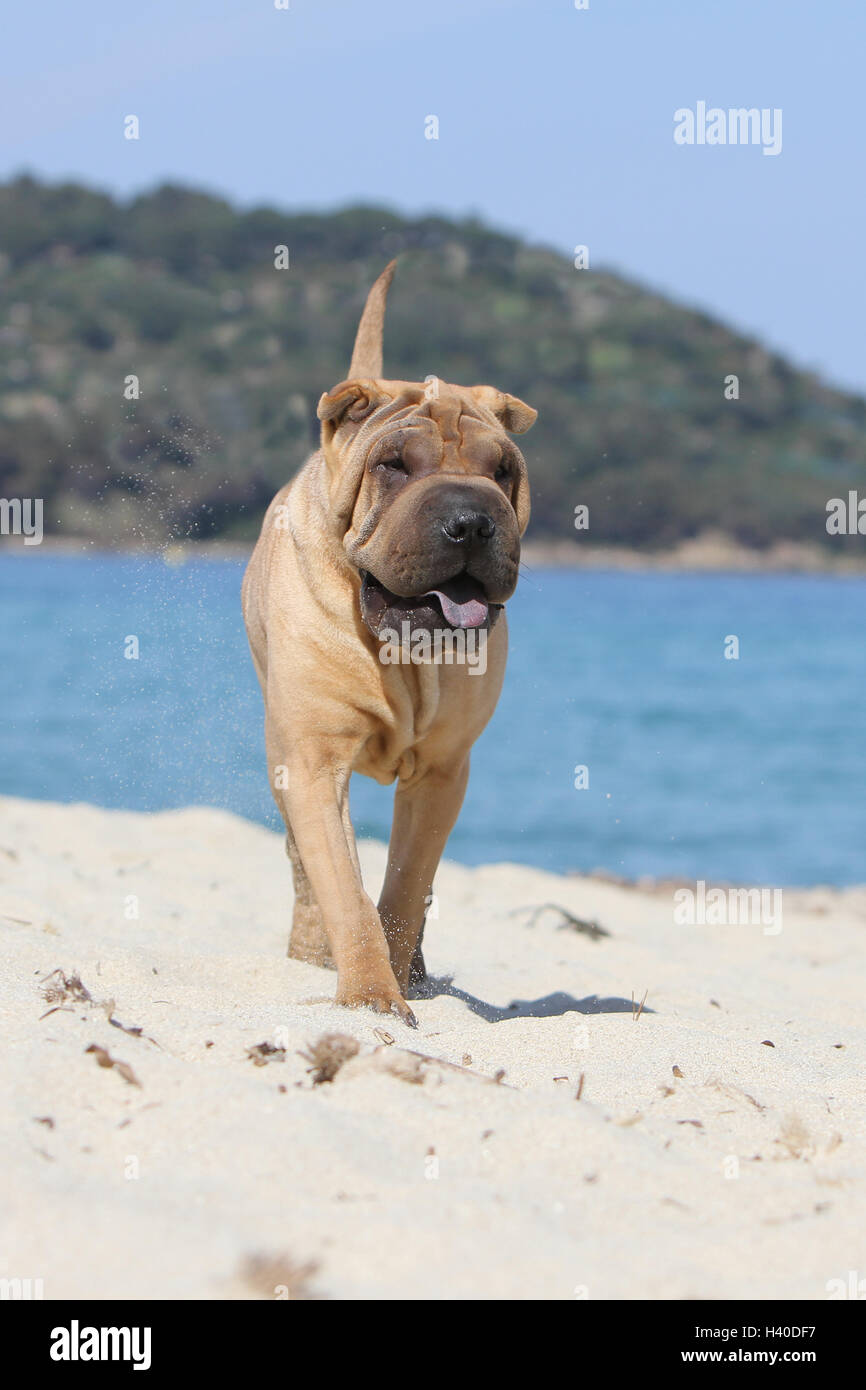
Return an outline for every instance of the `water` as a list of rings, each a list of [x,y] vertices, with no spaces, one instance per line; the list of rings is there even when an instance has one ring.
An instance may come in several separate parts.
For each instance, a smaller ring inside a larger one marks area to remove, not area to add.
[[[602,868],[631,877],[647,874],[774,885],[866,882],[866,579],[828,577],[541,571],[527,574],[510,606],[511,652],[504,693],[492,722],[475,748],[469,793],[446,853],[468,864],[515,859],[558,871]],[[0,791],[18,796],[149,810],[208,802],[276,827],[278,820],[267,786],[260,699],[239,614],[240,562],[198,559],[170,569],[158,558],[0,554]],[[392,791],[355,777],[351,799],[357,832],[387,839]],[[589,788],[576,791],[574,770],[580,763],[589,769]],[[724,659],[726,636],[739,638],[740,660]],[[139,660],[123,658],[128,636],[139,638]]]

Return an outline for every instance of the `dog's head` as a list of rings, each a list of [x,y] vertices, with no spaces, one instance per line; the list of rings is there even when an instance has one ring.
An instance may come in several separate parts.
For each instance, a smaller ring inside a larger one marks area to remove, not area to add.
[[[381,347],[385,300],[393,271],[392,262],[371,290],[358,332],[349,378],[321,397],[318,409],[329,479],[331,511],[348,558],[361,576],[361,609],[366,624],[375,635],[408,619],[413,629],[489,627],[517,585],[521,537],[529,520],[529,489],[524,456],[508,436],[529,429],[537,413],[520,400],[488,386],[458,387],[430,378],[423,384],[382,379]]]

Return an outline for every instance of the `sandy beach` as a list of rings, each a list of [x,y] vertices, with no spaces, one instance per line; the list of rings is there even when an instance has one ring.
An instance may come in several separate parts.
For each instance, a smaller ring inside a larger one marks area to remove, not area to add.
[[[0,938],[3,944],[2,1199],[0,1278],[41,1280],[45,1298],[635,1299],[826,1299],[866,1272],[866,1023],[866,890],[785,890],[782,931],[767,935],[759,924],[681,926],[674,921],[673,886],[631,886],[502,864],[470,869],[445,862],[424,946],[432,988],[413,1004],[420,1027],[332,1005],[335,975],[286,958],[292,883],[280,836],[218,810],[194,809],[150,815],[0,799]],[[367,841],[360,853],[374,897],[384,868],[384,846]]]

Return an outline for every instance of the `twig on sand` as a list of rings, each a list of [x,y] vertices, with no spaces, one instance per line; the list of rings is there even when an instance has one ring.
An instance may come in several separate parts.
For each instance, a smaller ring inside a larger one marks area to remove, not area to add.
[[[106,1049],[96,1044],[91,1044],[85,1049],[86,1053],[94,1054],[98,1065],[103,1068],[117,1070],[124,1080],[129,1084],[139,1087],[142,1086],[130,1065],[112,1057]]]
[[[422,1084],[429,1069],[452,1072],[481,1081],[489,1085],[510,1086],[505,1080],[505,1069],[499,1068],[492,1077],[466,1067],[425,1053],[395,1047],[392,1043],[385,1043],[375,1049],[369,1056],[374,1065],[404,1081]],[[324,1035],[297,1055],[312,1064],[308,1067],[314,1087],[333,1080],[344,1064],[359,1054],[361,1047],[357,1040],[347,1035],[333,1033]]]
[[[247,1048],[247,1057],[257,1066],[263,1066],[271,1062],[284,1062],[286,1057],[286,1049],[281,1046],[272,1044],[266,1040],[261,1043]]]
[[[527,912],[531,914],[526,923],[528,927],[534,926],[538,918],[546,911],[553,911],[559,913],[563,920],[559,923],[558,930],[569,929],[586,936],[593,940],[597,940],[612,935],[609,931],[601,926],[597,920],[582,919],[560,905],[553,903],[546,903],[533,908],[522,907],[511,910],[508,915],[514,916]]]
[[[147,1040],[160,1048],[156,1040],[149,1035],[144,1034],[142,1026],[127,1026],[114,1017],[115,999],[96,1000],[76,972],[68,977],[62,969],[58,968],[41,978],[40,982],[43,999],[53,1006],[40,1016],[41,1021],[57,1011],[71,1011],[77,1005],[88,1005],[103,1011],[109,1024],[129,1035]]]
[[[322,1297],[311,1289],[309,1281],[318,1272],[319,1266],[316,1261],[300,1263],[285,1253],[272,1254],[256,1253],[247,1256],[241,1263],[238,1276],[251,1292],[263,1298],[273,1298],[291,1301],[311,1301]]]
[[[333,1081],[342,1066],[359,1052],[360,1046],[357,1040],[347,1035],[336,1033],[321,1035],[317,1042],[308,1045],[307,1051],[299,1051],[298,1055],[312,1064],[306,1069],[311,1073],[314,1086]]]
[[[96,1003],[93,997],[83,984],[78,974],[67,975],[59,967],[40,980],[42,996],[46,1002],[57,1006],[67,1003]]]

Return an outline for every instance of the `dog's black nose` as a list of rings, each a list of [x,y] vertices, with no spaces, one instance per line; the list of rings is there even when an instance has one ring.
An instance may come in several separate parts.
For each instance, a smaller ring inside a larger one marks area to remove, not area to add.
[[[448,539],[456,543],[469,544],[478,541],[489,541],[495,533],[496,525],[492,517],[483,511],[465,507],[458,510],[442,523],[443,530]]]

